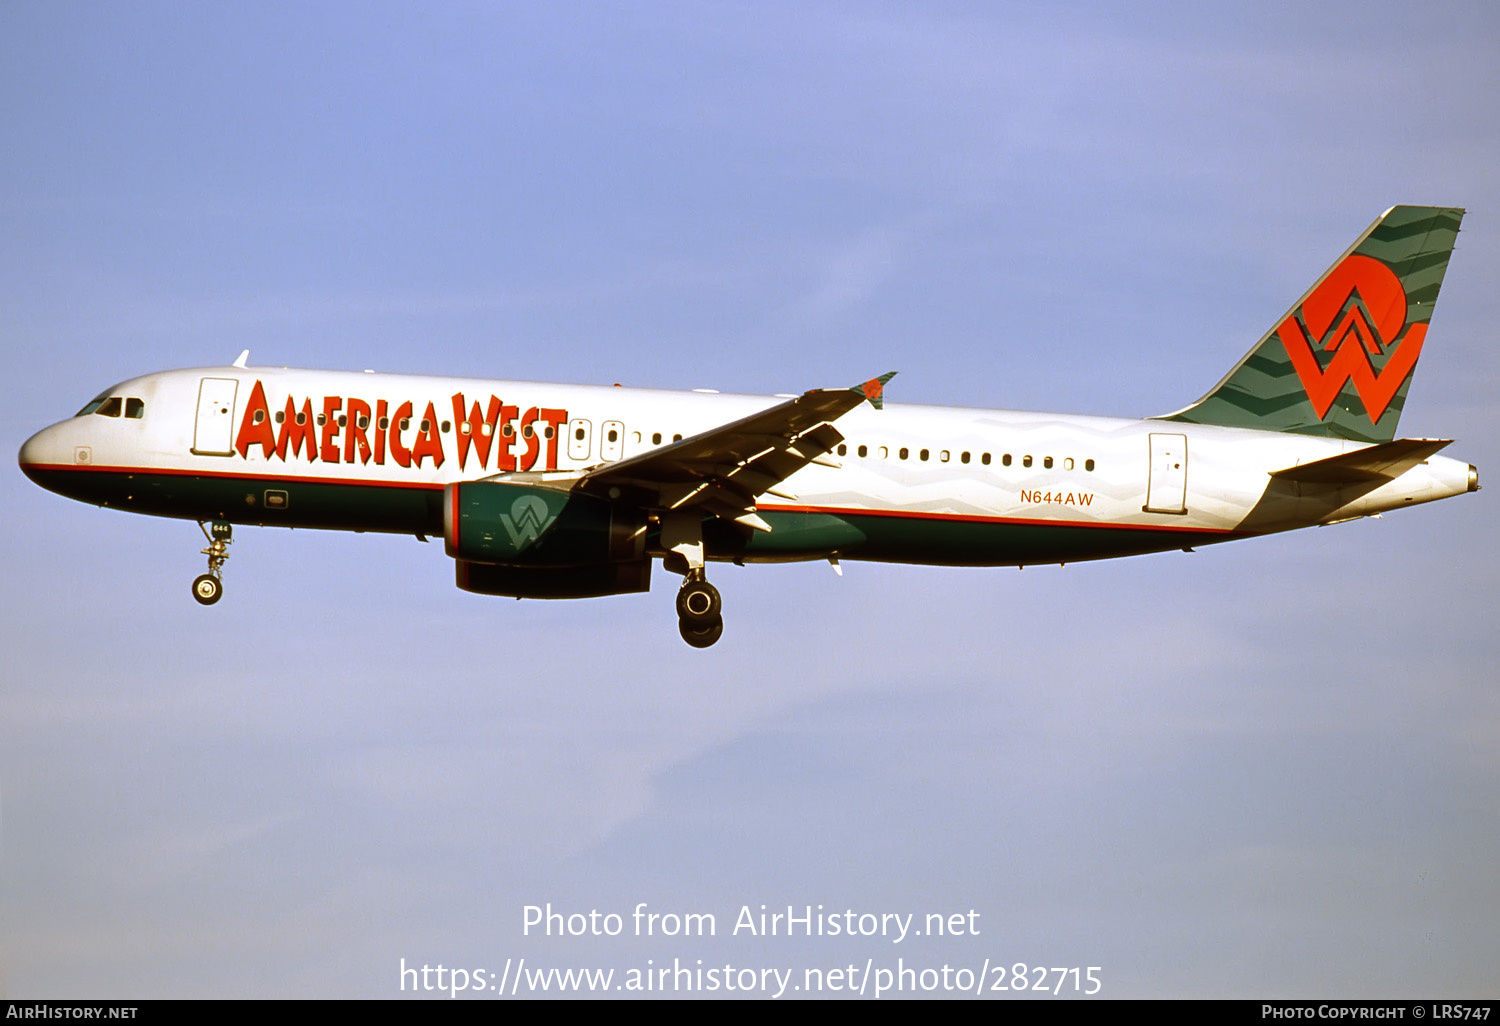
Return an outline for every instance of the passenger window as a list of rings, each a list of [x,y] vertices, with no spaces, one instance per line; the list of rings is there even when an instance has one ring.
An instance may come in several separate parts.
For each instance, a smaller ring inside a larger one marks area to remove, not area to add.
[[[1095,461],[1092,459],[1087,459],[1085,462],[1085,470],[1091,472],[1095,469]]]
[[[991,453],[986,452],[981,455],[981,463],[984,465],[989,465],[991,462]]]
[[[862,457],[866,457],[868,454],[868,446],[861,444],[857,450],[858,456]]]
[[[1033,459],[1029,454],[1022,457],[1022,466],[1028,468],[1032,466]]]
[[[838,455],[843,456],[847,455],[848,449],[846,444],[841,443],[837,449]]]
[[[144,401],[138,398],[127,398],[125,406],[125,416],[130,419],[142,419],[144,415]]]
[[[120,397],[110,397],[103,402],[96,410],[96,415],[119,418],[121,415],[123,403]]]
[[[960,458],[960,462],[967,465],[970,461],[970,453],[967,451],[962,451]]]
[[[948,450],[942,450],[939,454],[939,460],[944,463],[948,462],[950,458],[950,454]]]
[[[1012,458],[1011,454],[1007,453],[1002,456],[1002,465],[1008,467],[1012,465]]]
[[[1044,458],[1043,465],[1045,469],[1050,469],[1054,466],[1054,461],[1052,457],[1049,456]]]
[[[885,459],[889,458],[889,451],[888,447],[884,446],[879,447],[880,458]]]
[[[1073,458],[1069,457],[1064,459],[1063,466],[1065,470],[1074,470],[1074,462]]]
[[[660,432],[655,432],[652,436],[652,445],[660,445],[662,440],[662,436]]]
[[[902,447],[899,451],[899,457],[901,460],[905,460],[908,458],[909,452],[908,448]]]
[[[920,450],[919,457],[921,461],[927,461],[929,458],[929,450],[925,449]]]

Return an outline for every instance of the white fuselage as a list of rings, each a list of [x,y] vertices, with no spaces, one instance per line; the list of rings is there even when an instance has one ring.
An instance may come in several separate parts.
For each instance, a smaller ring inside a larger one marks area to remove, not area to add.
[[[437,499],[444,484],[508,473],[574,472],[641,454],[778,404],[775,397],[306,370],[232,367],[163,372],[123,382],[105,395],[138,400],[133,416],[81,415],[51,426],[27,441],[19,459],[29,474],[51,489],[103,505],[189,519],[423,533],[441,531]],[[1180,547],[1194,534],[1205,542],[1331,522],[1458,494],[1475,487],[1471,466],[1435,455],[1378,486],[1299,485],[1273,481],[1271,473],[1365,447],[1363,443],[1303,435],[1144,420],[889,404],[880,411],[865,403],[837,421],[845,440],[829,457],[835,466],[809,464],[756,501],[763,515],[848,518],[875,525],[882,517],[911,529],[869,546],[809,537],[781,546],[775,529],[722,558],[783,559],[827,556],[978,565],[1084,559]],[[977,546],[953,525],[988,525],[1015,534],[1027,528],[1112,529],[1109,543]]]

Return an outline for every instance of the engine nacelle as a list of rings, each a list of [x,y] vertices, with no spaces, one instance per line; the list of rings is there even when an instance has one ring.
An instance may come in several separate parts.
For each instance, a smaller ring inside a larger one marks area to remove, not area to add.
[[[645,554],[646,518],[640,511],[619,507],[598,497],[527,484],[478,481],[449,484],[444,492],[444,539],[446,552],[457,560],[457,584],[462,589],[487,594],[542,598],[587,597],[649,590],[651,561]]]
[[[635,562],[607,563],[577,566],[504,566],[475,563],[463,560],[456,561],[456,585],[463,590],[482,594],[535,599],[574,599],[649,591],[652,560],[645,559]]]

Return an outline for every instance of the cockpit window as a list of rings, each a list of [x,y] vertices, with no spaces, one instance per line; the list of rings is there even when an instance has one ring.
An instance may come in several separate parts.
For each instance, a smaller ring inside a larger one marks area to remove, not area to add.
[[[97,415],[118,418],[123,414],[127,419],[144,419],[145,403],[141,398],[113,396],[105,394],[97,397],[84,406],[75,416],[79,417],[91,415]]]
[[[90,415],[96,412],[109,397],[108,393],[103,393],[92,400],[81,409],[74,415],[80,417]]]

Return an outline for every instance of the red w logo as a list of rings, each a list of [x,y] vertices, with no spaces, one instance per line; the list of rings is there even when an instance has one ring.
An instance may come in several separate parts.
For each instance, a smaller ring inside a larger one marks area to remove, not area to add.
[[[1385,264],[1368,256],[1352,255],[1341,262],[1276,330],[1318,417],[1324,419],[1345,384],[1352,382],[1372,423],[1377,422],[1418,361],[1428,325],[1415,324],[1406,329],[1407,298],[1399,279]],[[1315,347],[1334,353],[1325,366],[1320,365]],[[1383,357],[1381,369],[1377,371],[1370,357]]]

